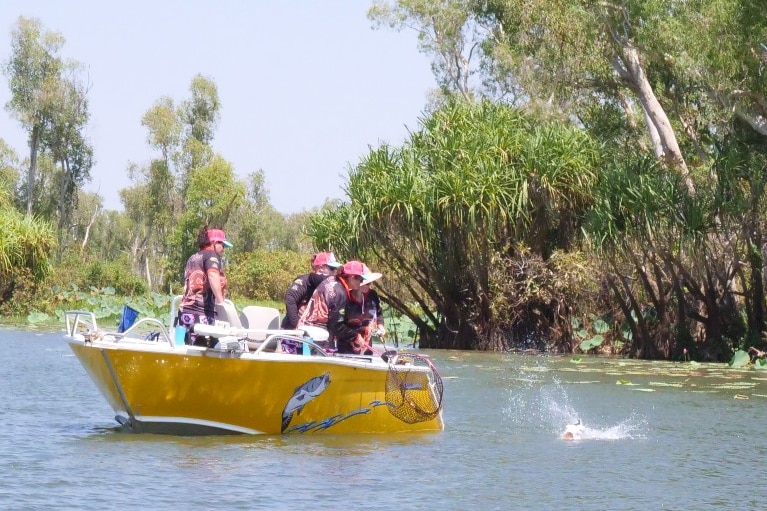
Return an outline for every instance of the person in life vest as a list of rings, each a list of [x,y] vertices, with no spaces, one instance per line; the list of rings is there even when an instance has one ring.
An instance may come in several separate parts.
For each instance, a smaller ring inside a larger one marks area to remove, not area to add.
[[[222,278],[221,255],[224,247],[233,246],[226,239],[224,231],[219,229],[211,229],[206,226],[199,232],[197,241],[199,250],[187,260],[184,275],[184,292],[179,307],[177,324],[183,326],[187,329],[185,344],[197,344],[198,339],[193,333],[194,323],[215,324],[216,312],[216,304],[224,303],[224,289],[226,285],[226,278]],[[206,343],[208,339],[201,339],[199,343]],[[215,246],[220,244],[218,251]]]
[[[335,348],[340,354],[371,354],[369,347],[369,329],[370,319],[365,317],[355,296],[359,296],[359,289],[364,279],[364,264],[359,261],[349,261],[341,266],[337,271],[335,276],[327,278],[318,286],[313,295],[306,318],[299,325],[299,329],[302,324],[326,327],[330,335],[330,342],[329,349]]]

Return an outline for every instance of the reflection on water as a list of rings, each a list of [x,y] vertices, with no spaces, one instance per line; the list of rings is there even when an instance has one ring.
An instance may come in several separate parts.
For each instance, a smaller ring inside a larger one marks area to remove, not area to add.
[[[563,357],[454,352],[429,352],[445,381],[444,433],[405,435],[326,435],[182,437],[125,433],[113,420],[113,414],[58,334],[0,331],[0,473],[5,475],[0,490],[1,509],[109,509],[135,506],[139,497],[156,509],[382,509],[583,510],[714,509],[725,510],[762,509],[761,500],[744,491],[744,474],[760,474],[767,454],[767,446],[758,440],[767,421],[767,372],[729,369],[726,365],[634,361],[588,357],[579,360]],[[563,431],[580,420],[580,441],[562,441]]]

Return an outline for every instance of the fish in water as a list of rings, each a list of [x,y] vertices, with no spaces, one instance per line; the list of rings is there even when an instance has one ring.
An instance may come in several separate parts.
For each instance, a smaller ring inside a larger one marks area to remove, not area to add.
[[[290,423],[295,414],[300,414],[306,404],[321,394],[326,389],[330,382],[330,373],[326,372],[325,374],[312,378],[295,389],[294,393],[288,401],[282,413],[282,426],[281,431],[284,432]]]
[[[568,424],[565,429],[561,437],[562,439],[567,440],[575,440],[582,439],[586,430],[585,426],[581,424],[580,419],[574,424]]]

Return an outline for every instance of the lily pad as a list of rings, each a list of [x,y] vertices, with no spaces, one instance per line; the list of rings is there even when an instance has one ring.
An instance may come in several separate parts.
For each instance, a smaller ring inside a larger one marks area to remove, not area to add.
[[[593,348],[601,345],[604,339],[603,336],[598,334],[591,338],[583,341],[580,344],[580,349],[585,352]]]
[[[609,326],[604,320],[600,319],[598,319],[592,324],[594,331],[598,334],[602,334],[608,331],[609,330]]]
[[[27,317],[27,322],[31,324],[43,323],[49,320],[49,315],[42,312],[37,311],[30,313]]]
[[[729,366],[735,368],[743,367],[747,366],[750,362],[750,357],[748,353],[742,350],[737,350],[731,359],[728,363]]]

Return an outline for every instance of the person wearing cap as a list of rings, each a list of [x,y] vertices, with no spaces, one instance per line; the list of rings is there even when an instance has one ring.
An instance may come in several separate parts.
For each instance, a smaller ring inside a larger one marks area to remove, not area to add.
[[[365,317],[355,298],[364,279],[364,264],[359,261],[349,261],[341,266],[334,277],[326,279],[318,286],[313,295],[306,318],[300,324],[325,327],[328,331],[332,350],[334,341],[337,353],[346,354],[372,354],[367,339],[370,319]]]
[[[382,302],[376,290],[371,288],[371,284],[382,277],[382,274],[378,272],[371,272],[365,264],[365,271],[364,275],[365,279],[360,287],[361,303],[361,310],[371,319],[370,328],[372,334],[382,338],[386,333],[382,308]]]
[[[226,239],[224,231],[219,229],[211,229],[206,226],[199,232],[197,240],[199,250],[187,260],[184,276],[184,292],[179,307],[177,323],[187,329],[185,343],[194,344],[197,340],[192,331],[195,323],[214,324],[216,315],[216,305],[224,302],[225,277],[223,286],[221,275],[222,271],[220,254],[224,253],[222,248],[233,246]]]
[[[286,329],[295,329],[311,298],[317,286],[329,276],[333,274],[337,268],[341,266],[334,256],[333,252],[319,252],[312,257],[312,272],[302,275],[296,277],[285,295],[286,314],[281,324],[281,328]]]

